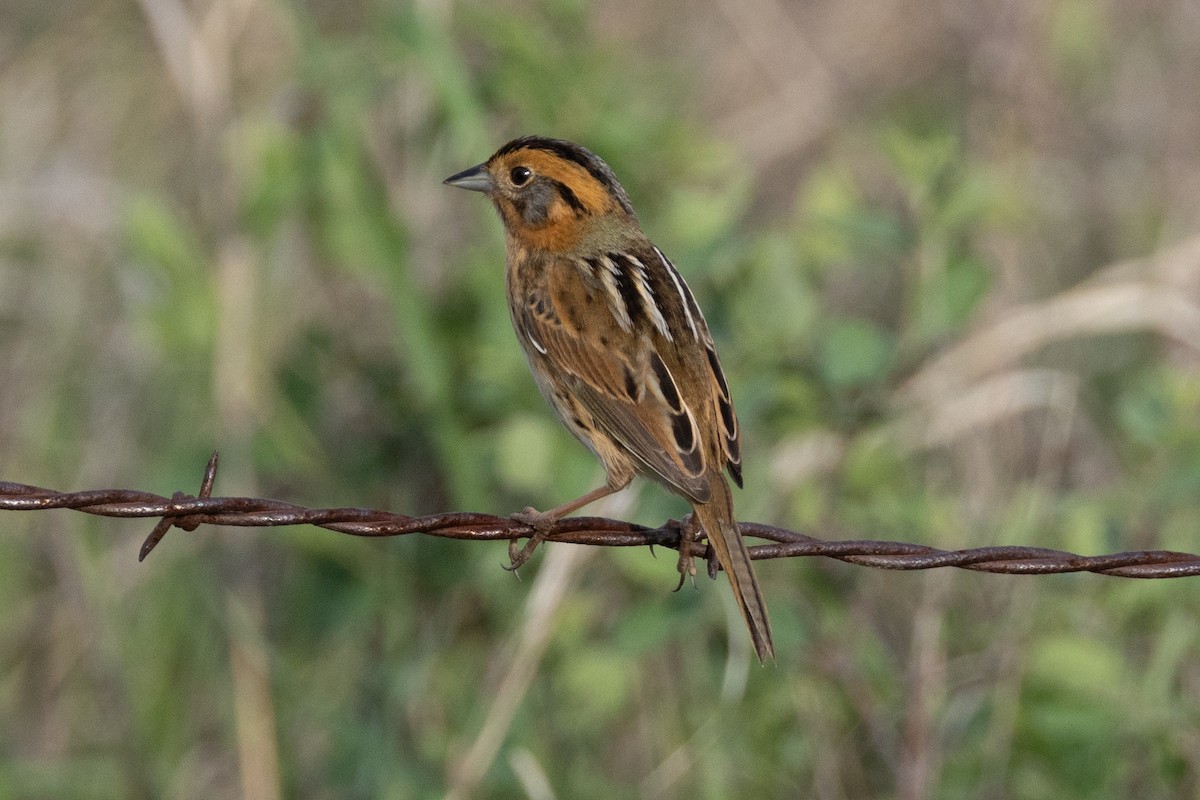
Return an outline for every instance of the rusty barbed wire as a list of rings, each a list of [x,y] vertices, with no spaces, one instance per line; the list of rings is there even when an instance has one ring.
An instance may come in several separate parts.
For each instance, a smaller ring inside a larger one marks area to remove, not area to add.
[[[532,535],[532,528],[510,518],[474,512],[455,512],[416,517],[385,511],[357,508],[313,509],[271,499],[211,496],[218,464],[216,452],[207,464],[198,496],[177,492],[170,498],[138,490],[119,489],[66,492],[0,480],[0,511],[67,509],[100,516],[124,518],[160,518],[140,549],[139,561],[144,560],[173,526],[190,532],[205,524],[246,527],[272,527],[307,524],[354,536],[379,537],[419,534],[466,540],[518,540]],[[754,560],[820,556],[877,569],[912,570],[951,567],[983,572],[1028,575],[1085,572],[1128,578],[1174,578],[1200,575],[1200,555],[1173,551],[1137,551],[1091,556],[1040,547],[998,546],[949,551],[907,542],[859,540],[831,541],[764,524],[739,522],[743,534],[771,542],[748,548]],[[556,523],[546,540],[597,546],[661,546],[678,550],[683,523],[673,520],[657,528],[598,517],[572,517]],[[693,543],[693,556],[706,558],[706,545]]]

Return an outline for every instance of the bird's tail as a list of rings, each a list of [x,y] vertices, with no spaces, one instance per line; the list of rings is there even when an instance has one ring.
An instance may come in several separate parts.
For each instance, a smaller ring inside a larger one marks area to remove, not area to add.
[[[712,473],[710,480],[710,501],[694,504],[694,512],[731,583],[734,595],[746,623],[759,660],[764,663],[769,655],[774,660],[774,649],[766,605],[758,584],[748,551],[733,515],[732,495],[725,479],[720,473]]]

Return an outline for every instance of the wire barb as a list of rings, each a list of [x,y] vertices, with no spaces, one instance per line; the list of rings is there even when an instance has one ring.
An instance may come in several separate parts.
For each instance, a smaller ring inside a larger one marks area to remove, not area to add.
[[[138,559],[143,561],[173,527],[192,532],[202,525],[269,527],[309,524],[352,536],[381,537],[421,534],[464,540],[517,540],[534,536],[534,528],[509,517],[470,512],[454,512],[417,517],[363,508],[312,509],[272,499],[212,496],[219,456],[214,452],[206,467],[197,497],[178,492],[169,498],[142,491],[121,489],[64,492],[0,480],[0,510],[26,511],[69,509],[100,516],[128,518],[158,518],[158,522],[141,546]],[[948,567],[993,573],[1034,575],[1085,572],[1128,578],[1176,578],[1200,575],[1200,555],[1173,551],[1137,551],[1089,556],[1041,547],[1004,546],[948,551],[913,543],[863,540],[829,541],[765,524],[738,522],[742,534],[769,542],[748,548],[754,560],[821,556],[875,569],[914,570]],[[545,533],[546,541],[616,547],[660,545],[678,550],[682,542],[683,524],[673,519],[656,529],[619,520],[594,517],[573,517],[556,521]],[[689,554],[715,562],[704,542],[690,542]]]
[[[193,531],[199,526],[200,521],[188,517],[180,518],[172,518],[164,515],[144,541],[139,551],[138,561],[142,562],[164,537],[171,527],[179,527],[188,531]],[[210,498],[214,483],[219,459],[218,453],[214,451],[206,467],[198,498]],[[172,497],[172,501],[180,501],[198,499],[177,490]]]

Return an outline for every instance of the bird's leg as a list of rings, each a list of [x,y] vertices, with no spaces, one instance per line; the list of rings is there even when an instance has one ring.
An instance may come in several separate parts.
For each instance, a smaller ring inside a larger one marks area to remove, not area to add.
[[[700,528],[697,516],[693,513],[687,515],[681,524],[680,532],[679,557],[677,564],[677,569],[680,575],[680,579],[675,591],[681,589],[687,577],[691,577],[694,585],[697,572],[691,552],[691,545],[702,536],[703,532]]]
[[[546,537],[560,519],[593,502],[616,492],[628,485],[627,480],[619,486],[607,483],[571,501],[544,512],[540,512],[531,507],[527,507],[521,512],[512,514],[511,518],[532,528],[534,532],[525,545],[518,549],[516,538],[510,539],[509,544],[510,565],[505,568],[512,572],[527,563],[536,548]]]

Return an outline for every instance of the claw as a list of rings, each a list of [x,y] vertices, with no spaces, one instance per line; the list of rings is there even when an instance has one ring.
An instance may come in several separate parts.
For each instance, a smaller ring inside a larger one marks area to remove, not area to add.
[[[671,591],[674,593],[682,589],[688,577],[691,576],[693,589],[697,588],[695,577],[696,572],[694,568],[687,571],[681,568],[680,573],[679,581],[676,587]]]
[[[680,529],[679,557],[677,564],[677,570],[680,575],[680,580],[675,592],[684,586],[685,579],[689,576],[693,579],[693,586],[695,586],[695,577],[697,572],[691,550],[691,545],[696,539],[696,529],[690,514],[684,521]]]
[[[511,572],[515,572],[528,562],[537,546],[545,539],[544,535],[540,533],[535,533],[523,547],[518,551],[516,548],[516,539],[510,540],[509,554],[510,560],[510,565],[504,568]]]
[[[716,557],[711,544],[707,544],[704,558],[706,559],[708,576],[711,580],[716,580],[720,567],[719,561]]]
[[[534,531],[528,542],[518,550],[517,544],[518,540],[514,538],[509,540],[508,553],[511,565],[505,567],[506,571],[514,572],[527,563],[540,543],[544,541],[557,520],[554,517],[527,506],[523,511],[511,515],[511,519],[531,527]]]
[[[519,565],[517,561],[521,554],[518,544],[518,539],[514,538],[509,540],[508,545],[508,550],[509,564],[505,565],[501,564],[502,568],[513,573],[515,577],[519,580],[520,576],[517,570],[528,558],[523,559]]]

